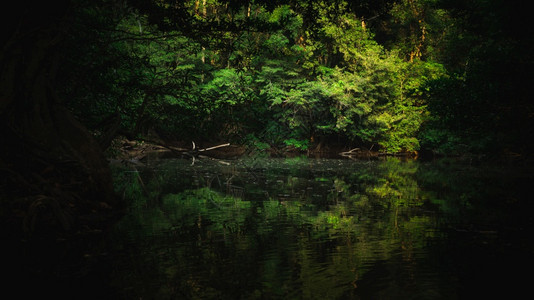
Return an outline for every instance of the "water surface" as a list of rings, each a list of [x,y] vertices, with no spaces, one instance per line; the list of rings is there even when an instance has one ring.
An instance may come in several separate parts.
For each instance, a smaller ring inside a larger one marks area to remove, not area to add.
[[[152,161],[146,165],[115,170],[117,191],[131,203],[128,214],[113,231],[114,262],[111,283],[123,298],[132,299],[456,299],[478,298],[503,291],[509,298],[526,290],[530,284],[531,258],[534,253],[531,239],[532,207],[527,192],[533,176],[526,171],[496,167],[477,167],[448,160],[425,162],[392,158],[364,161],[341,159],[314,159],[300,157],[291,159],[254,158],[226,161],[206,159],[192,161],[183,159]]]

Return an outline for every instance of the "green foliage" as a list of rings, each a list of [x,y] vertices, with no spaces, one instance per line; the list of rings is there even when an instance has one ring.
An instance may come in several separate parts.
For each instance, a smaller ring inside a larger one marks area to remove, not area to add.
[[[403,0],[394,2],[389,12],[391,16],[391,21],[390,29],[393,33],[391,40],[387,42],[388,46],[392,49],[396,49],[407,59],[411,61],[424,60],[431,60],[446,59],[447,54],[444,53],[443,36],[449,34],[453,21],[448,11],[440,7],[440,1],[434,0]]]
[[[419,144],[417,134],[424,119],[425,107],[420,95],[425,78],[419,74],[425,73],[429,76],[434,76],[439,70],[428,68],[426,64],[419,66],[402,62],[393,56],[388,56],[383,59],[366,57],[368,68],[360,68],[359,72],[350,73],[337,70],[328,83],[335,103],[333,112],[336,117],[336,130],[344,133],[353,139],[372,144],[376,143],[385,151],[391,152],[419,150]]]
[[[300,150],[307,150],[309,147],[309,141],[307,140],[297,140],[293,138],[285,140],[284,139],[284,143],[288,146],[293,147]]]
[[[455,143],[470,145],[467,150],[484,151],[499,139],[507,139],[507,145],[522,134],[508,135],[522,124],[530,124],[526,91],[513,88],[520,76],[511,72],[518,64],[511,59],[517,51],[521,60],[528,61],[528,54],[519,48],[525,44],[515,38],[507,38],[499,31],[491,32],[489,28],[499,28],[499,22],[474,10],[473,3],[458,7],[433,0],[402,0],[389,5],[364,3],[357,5],[344,1],[293,2],[282,5],[260,1],[240,4],[221,1],[189,1],[175,7],[164,1],[155,3],[153,8],[134,2],[133,7],[122,6],[105,13],[93,7],[76,11],[79,21],[69,41],[69,63],[64,65],[65,85],[64,93],[70,107],[97,134],[103,135],[109,129],[108,118],[120,118],[120,131],[136,136],[152,130],[177,139],[224,139],[244,143],[253,135],[258,146],[284,147],[288,145],[303,150],[334,140],[387,152],[414,151],[422,147],[448,152]],[[485,12],[494,9],[497,5],[490,1],[481,7]],[[503,104],[507,93],[516,95],[510,105]],[[472,18],[487,27],[477,28],[467,23]],[[155,11],[160,11],[165,17],[159,20]],[[524,74],[530,74],[525,68],[518,68]]]

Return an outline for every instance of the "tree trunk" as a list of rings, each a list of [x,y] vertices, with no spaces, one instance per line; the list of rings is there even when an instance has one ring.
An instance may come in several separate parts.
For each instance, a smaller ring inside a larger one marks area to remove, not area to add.
[[[59,230],[71,230],[75,224],[80,224],[79,217],[119,204],[113,193],[111,173],[103,153],[94,137],[73,116],[62,104],[54,90],[56,66],[59,62],[58,46],[61,39],[60,22],[56,11],[54,17],[32,27],[26,26],[24,22],[37,22],[40,18],[30,20],[22,18],[20,27],[9,33],[11,37],[2,49],[0,56],[0,136],[4,140],[0,144],[0,172],[5,179],[0,182],[0,199],[10,199],[2,202],[4,211],[18,210],[9,216],[10,221],[33,225],[25,229],[32,231]],[[51,16],[43,12],[27,13],[28,19],[40,14]]]

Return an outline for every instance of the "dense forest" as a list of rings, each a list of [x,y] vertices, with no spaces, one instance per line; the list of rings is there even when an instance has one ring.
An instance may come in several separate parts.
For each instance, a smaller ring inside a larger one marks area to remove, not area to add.
[[[431,153],[439,155],[471,155],[485,159],[500,157],[529,158],[533,149],[534,107],[531,98],[533,26],[529,26],[526,5],[519,1],[491,0],[446,1],[442,0],[282,1],[239,1],[225,0],[156,1],[73,0],[56,2],[20,1],[3,11],[10,23],[2,27],[2,49],[0,55],[0,134],[2,138],[0,159],[2,215],[8,233],[46,231],[48,227],[35,224],[49,224],[52,230],[103,226],[105,218],[95,217],[96,213],[114,216],[110,207],[120,207],[121,203],[113,195],[111,178],[105,154],[112,155],[116,138],[167,143],[229,143],[243,145],[249,152],[336,151],[358,148],[383,153]]]
[[[526,78],[531,78],[531,29],[523,23],[525,10],[506,1],[361,1],[354,3],[347,1],[199,1],[185,1],[116,3],[108,1],[96,4],[75,3],[67,15],[72,21],[61,50],[65,58],[58,70],[57,92],[70,110],[96,136],[103,148],[107,148],[113,138],[120,134],[136,139],[154,133],[167,140],[190,141],[225,141],[262,149],[320,150],[330,146],[358,147],[391,153],[427,150],[443,154],[480,153],[528,153],[531,136],[532,112]]]

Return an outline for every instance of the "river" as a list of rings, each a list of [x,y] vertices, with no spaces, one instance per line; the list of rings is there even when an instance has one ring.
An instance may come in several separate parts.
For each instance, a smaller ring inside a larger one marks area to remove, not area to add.
[[[492,165],[474,166],[470,163],[446,159],[422,161],[389,157],[371,160],[297,158],[245,158],[236,160],[186,159],[154,160],[138,167],[114,168],[116,191],[130,203],[127,215],[117,224],[110,236],[113,260],[108,276],[117,298],[136,299],[477,299],[504,293],[506,299],[513,299],[529,289],[534,249],[531,237],[533,221],[531,190],[533,175],[525,168]]]

